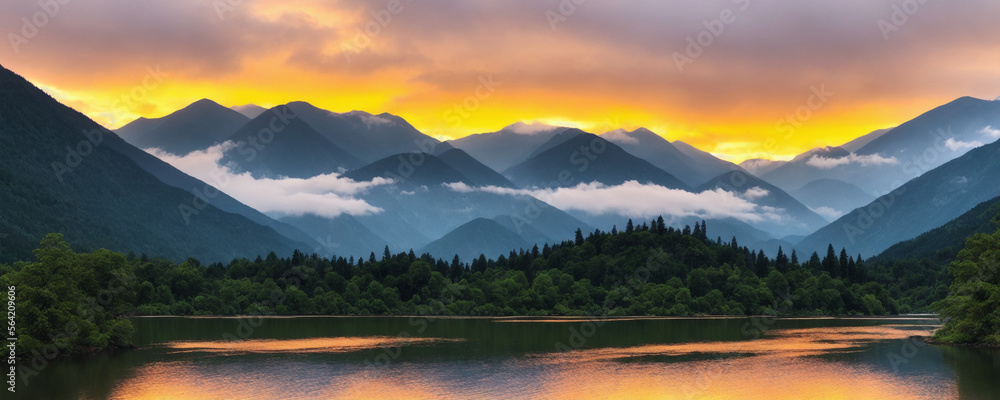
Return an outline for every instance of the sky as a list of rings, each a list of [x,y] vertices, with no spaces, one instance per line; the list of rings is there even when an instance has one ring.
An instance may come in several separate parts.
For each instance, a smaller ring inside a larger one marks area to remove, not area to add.
[[[681,140],[736,163],[748,158],[786,159],[817,146],[838,145],[877,129],[893,126],[964,95],[993,100],[1000,94],[1000,2],[993,0],[853,0],[831,1],[689,0],[487,0],[475,1],[371,0],[146,0],[6,0],[0,4],[0,64],[35,83],[59,100],[112,129],[139,117],[160,117],[204,97],[228,106],[252,103],[270,107],[299,100],[336,112],[356,110],[399,115],[427,134],[444,139],[497,130],[518,121],[534,121],[600,132],[645,127],[670,140]]]

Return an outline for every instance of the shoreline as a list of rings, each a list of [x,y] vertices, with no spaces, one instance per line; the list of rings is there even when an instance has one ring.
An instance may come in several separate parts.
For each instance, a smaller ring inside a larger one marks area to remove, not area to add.
[[[285,315],[161,315],[133,316],[127,318],[173,318],[196,319],[235,319],[252,318],[275,319],[312,318],[406,318],[487,320],[510,321],[568,322],[601,320],[606,321],[651,320],[696,320],[769,318],[787,320],[888,320],[894,319],[903,320],[941,320],[934,314],[917,314],[874,316],[808,316],[750,315],[707,315],[685,316],[602,316],[598,315],[562,316],[471,316],[449,315]]]

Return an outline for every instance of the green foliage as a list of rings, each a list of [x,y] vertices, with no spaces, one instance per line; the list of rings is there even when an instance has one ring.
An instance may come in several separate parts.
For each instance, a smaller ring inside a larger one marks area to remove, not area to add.
[[[19,357],[30,358],[44,354],[47,358],[95,351],[110,348],[131,347],[132,323],[122,317],[132,314],[136,291],[129,287],[135,279],[124,255],[106,250],[80,254],[73,252],[61,234],[49,234],[42,240],[39,248],[34,251],[37,262],[19,262],[0,277],[0,281],[5,288],[14,287],[18,336],[17,348]]]
[[[990,235],[979,233],[968,239],[963,250],[959,252],[958,257],[948,268],[949,272],[954,279],[949,296],[933,305],[947,322],[935,335],[935,339],[943,342],[960,343],[975,343],[996,346],[1000,345],[1000,230]]]
[[[862,260],[848,257],[845,251],[821,261],[816,254],[805,265],[783,254],[776,260],[731,242],[706,240],[703,223],[697,230],[679,230],[654,223],[611,233],[597,231],[542,249],[513,251],[494,260],[478,257],[469,264],[456,257],[448,261],[425,254],[383,252],[381,259],[326,258],[296,252],[284,259],[272,252],[265,258],[241,259],[205,265],[193,258],[178,264],[168,260],[129,256],[105,250],[78,254],[57,234],[48,235],[35,254],[37,261],[0,267],[2,283],[18,287],[18,316],[23,322],[19,345],[29,354],[53,343],[65,354],[130,346],[131,324],[124,317],[135,315],[236,315],[240,314],[399,315],[694,315],[817,314],[882,315],[921,309],[946,293],[947,276],[929,260],[903,261],[868,268]],[[952,268],[959,297],[949,298],[942,310],[959,326],[948,330],[961,339],[998,337],[978,336],[997,324],[996,288],[997,236],[976,236]],[[958,324],[958,320],[973,316],[976,326]],[[993,272],[993,281],[977,278]]]

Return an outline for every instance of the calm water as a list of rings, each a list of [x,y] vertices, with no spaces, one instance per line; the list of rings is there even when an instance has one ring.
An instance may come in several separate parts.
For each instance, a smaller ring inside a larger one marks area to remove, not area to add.
[[[138,350],[60,361],[49,365],[26,383],[18,383],[19,397],[53,399],[228,399],[339,398],[420,399],[430,398],[683,399],[985,399],[1000,398],[1000,351],[924,345],[910,336],[926,336],[938,321],[930,319],[730,319],[526,320],[308,317],[246,320],[227,318],[136,318]]]

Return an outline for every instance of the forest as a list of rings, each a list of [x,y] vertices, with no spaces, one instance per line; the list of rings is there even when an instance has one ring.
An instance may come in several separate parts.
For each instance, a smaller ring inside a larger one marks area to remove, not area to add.
[[[0,266],[0,280],[5,287],[16,287],[19,349],[27,356],[48,346],[65,355],[128,346],[132,328],[129,317],[156,315],[431,315],[504,316],[872,315],[929,312],[936,301],[950,317],[979,317],[991,311],[944,299],[967,280],[965,271],[983,257],[997,257],[996,243],[975,254],[963,250],[950,272],[958,278],[953,284],[946,266],[929,259],[900,260],[873,265],[830,246],[825,255],[814,253],[804,257],[778,249],[774,256],[738,245],[737,240],[708,239],[704,221],[679,229],[667,227],[661,218],[635,226],[630,219],[623,230],[576,232],[575,240],[514,251],[490,260],[483,255],[467,263],[455,256],[450,261],[412,252],[371,254],[365,259],[326,258],[295,251],[287,258],[271,252],[264,257],[205,265],[192,258],[179,264],[163,259],[104,250],[76,253],[60,234],[48,234],[34,253],[36,260]],[[952,328],[952,341],[977,341],[985,326]]]

